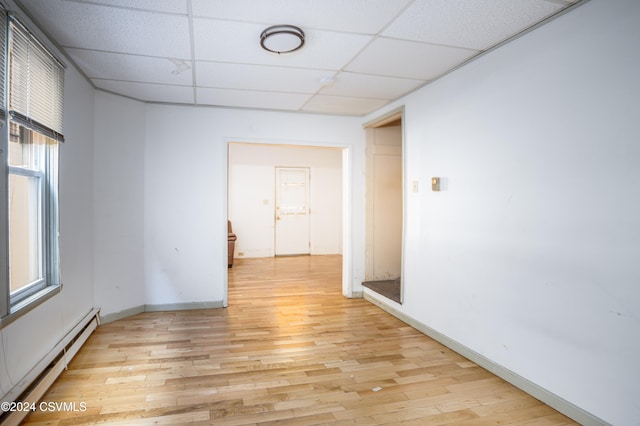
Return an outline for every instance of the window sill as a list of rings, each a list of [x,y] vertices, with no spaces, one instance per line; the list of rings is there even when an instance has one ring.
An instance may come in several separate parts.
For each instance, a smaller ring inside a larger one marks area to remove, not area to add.
[[[31,296],[18,303],[14,306],[12,306],[8,315],[0,319],[0,329],[5,327],[17,319],[26,314],[41,304],[53,297],[61,291],[62,285],[58,285],[56,286],[50,286],[45,288]]]

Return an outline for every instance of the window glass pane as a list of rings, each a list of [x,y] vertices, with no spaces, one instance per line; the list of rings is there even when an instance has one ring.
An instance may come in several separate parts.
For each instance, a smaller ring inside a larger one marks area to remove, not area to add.
[[[10,280],[10,292],[13,293],[41,280],[43,276],[43,249],[41,207],[41,176],[27,176],[19,174],[9,174],[9,258]]]
[[[9,166],[16,166],[36,170],[42,170],[42,160],[44,156],[43,150],[46,144],[52,141],[47,138],[29,130],[11,121],[10,126],[9,159]]]

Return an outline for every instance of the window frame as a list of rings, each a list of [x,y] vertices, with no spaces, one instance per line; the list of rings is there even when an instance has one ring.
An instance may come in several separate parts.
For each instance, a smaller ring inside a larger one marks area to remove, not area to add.
[[[42,124],[38,119],[24,114],[19,111],[12,111],[10,107],[11,91],[11,68],[10,47],[13,34],[20,32],[17,37],[26,37],[34,49],[40,49],[51,59],[53,66],[60,66],[57,77],[63,80],[51,81],[57,87],[50,89],[59,103],[56,107],[61,108],[64,82],[64,66],[33,34],[29,32],[17,18],[9,15],[0,7],[0,17],[3,21],[0,30],[4,32],[0,45],[4,58],[0,59],[0,74],[4,73],[0,82],[0,209],[3,213],[0,222],[0,271],[5,271],[0,276],[0,330],[4,327],[57,294],[61,291],[59,256],[59,218],[58,205],[59,193],[58,189],[59,173],[59,143],[63,142],[61,110],[58,122],[52,125]],[[37,191],[39,216],[36,223],[40,226],[38,241],[41,273],[38,279],[11,293],[10,251],[9,194],[9,175],[38,178]],[[9,146],[11,138],[10,132],[12,122],[21,127],[21,132],[28,132],[26,137],[33,139],[39,137],[46,138],[39,154],[41,163],[34,167],[9,164]],[[27,76],[21,72],[19,79],[23,79]],[[39,102],[37,97],[33,102]]]
[[[8,174],[10,182],[11,175],[37,179],[37,215],[39,228],[37,237],[38,241],[39,255],[38,262],[40,271],[38,279],[24,286],[18,290],[10,294],[10,304],[13,305],[27,296],[24,294],[31,294],[35,292],[34,288],[38,287],[40,290],[46,282],[46,260],[43,251],[45,251],[47,225],[46,227],[45,210],[45,173],[39,170],[24,167],[8,166]],[[9,241],[11,241],[11,229],[9,229]],[[7,209],[10,210],[10,205]]]

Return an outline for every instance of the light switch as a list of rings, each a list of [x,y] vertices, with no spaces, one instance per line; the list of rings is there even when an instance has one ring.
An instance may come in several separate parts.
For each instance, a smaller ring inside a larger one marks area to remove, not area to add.
[[[413,180],[415,181],[412,181],[412,192],[416,193],[419,192],[419,182],[417,180]]]
[[[438,177],[432,177],[431,181],[432,185],[432,191],[440,191],[440,178]]]

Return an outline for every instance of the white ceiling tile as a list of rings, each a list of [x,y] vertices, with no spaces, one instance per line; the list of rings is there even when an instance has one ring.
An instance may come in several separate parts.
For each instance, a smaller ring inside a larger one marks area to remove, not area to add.
[[[319,92],[323,94],[365,98],[371,98],[391,100],[397,98],[406,93],[425,83],[424,80],[407,79],[346,72],[342,72],[337,75],[333,84],[328,85]]]
[[[129,97],[149,102],[163,102],[168,103],[189,104],[194,103],[193,88],[189,86],[178,86],[117,81],[94,79],[92,81],[96,87],[115,93],[119,93]]]
[[[66,49],[74,62],[80,66],[89,78],[132,81],[137,82],[162,83],[176,85],[192,85],[193,81],[190,61],[120,54],[78,49]]]
[[[143,101],[166,102],[314,112],[332,114],[359,115],[366,114],[444,74],[489,47],[582,0],[113,0],[14,0],[33,20],[99,88]],[[307,35],[302,50],[282,55],[264,51],[260,46],[260,34],[267,27],[276,24],[288,24],[300,26]],[[322,86],[321,78],[335,77],[334,84]]]
[[[292,67],[328,69],[340,69],[358,52],[370,41],[371,37],[367,36],[321,31],[306,31],[305,44],[300,50],[290,53],[281,55],[263,50],[260,45],[260,34],[265,29],[263,25],[207,19],[194,19],[194,34],[195,56],[196,60],[225,62],[237,62],[247,64],[259,64]]]
[[[421,41],[450,46],[456,46],[484,50],[500,42],[558,11],[564,7],[562,4],[541,0],[417,0],[405,10],[403,14],[384,31],[383,36]]]
[[[320,95],[315,95],[310,101],[305,104],[302,110],[306,112],[310,112],[328,114],[363,115],[373,111],[385,105],[388,101],[384,100],[356,98],[336,96]]]
[[[59,1],[26,0],[25,4],[32,6],[30,10],[34,15],[35,19],[47,27],[60,46],[72,47],[124,53],[141,54],[151,56],[164,56],[180,58],[190,57],[190,44],[188,20],[186,16],[172,15],[131,10],[80,3],[64,2],[62,8]]]
[[[437,77],[452,67],[461,63],[477,53],[476,51],[398,40],[379,38],[372,43],[346,67],[347,71],[363,73],[426,80],[431,80]]]
[[[310,95],[306,94],[298,94],[241,90],[206,88],[197,88],[197,100],[199,104],[263,109],[286,110],[297,111],[309,99]]]
[[[187,14],[187,0],[83,0],[86,2],[126,8],[129,9],[134,9],[154,11],[158,11],[168,13]]]
[[[319,70],[253,65],[232,64],[228,63],[196,62],[197,85],[201,87],[223,88],[270,91],[280,91],[298,93],[316,93],[321,87],[320,78],[328,76],[332,76],[333,72]]]
[[[214,1],[206,0],[192,0],[192,7],[194,16],[198,16],[259,23],[267,25],[287,24],[300,26],[303,30],[312,29],[320,29],[369,34],[376,34],[408,4],[410,0],[351,0],[347,1],[341,0],[222,0]]]

